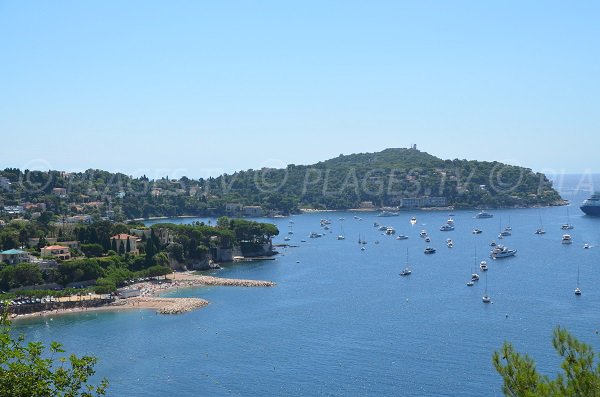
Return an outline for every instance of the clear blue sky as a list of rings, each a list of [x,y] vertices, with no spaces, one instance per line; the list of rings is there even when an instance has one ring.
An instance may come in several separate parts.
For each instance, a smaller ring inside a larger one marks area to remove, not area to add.
[[[0,166],[78,170],[98,168],[152,176],[202,176],[264,166],[311,163],[343,154],[419,144],[419,148],[443,158],[496,159],[531,167],[537,170],[600,171],[600,2],[530,1],[238,1],[0,1]]]

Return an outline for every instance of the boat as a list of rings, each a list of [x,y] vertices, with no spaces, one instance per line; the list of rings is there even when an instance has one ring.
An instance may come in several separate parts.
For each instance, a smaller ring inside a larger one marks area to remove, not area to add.
[[[495,241],[493,239],[490,243],[491,248],[492,247],[496,247],[497,245]]]
[[[454,226],[452,226],[448,224],[445,224],[440,227],[440,231],[453,231],[455,229]]]
[[[541,212],[539,215],[539,223],[540,225],[538,229],[536,229],[535,234],[538,235],[542,235],[546,233],[543,227]]]
[[[426,231],[427,230],[422,230],[419,235],[422,238],[426,238],[428,235]]]
[[[449,218],[446,223],[449,225],[454,225],[454,219],[450,218]]]
[[[487,271],[486,273],[485,282],[485,286],[484,295],[482,298],[482,302],[485,303],[489,303],[491,302],[491,298],[488,294],[487,289]]]
[[[398,240],[405,240],[409,238],[408,236],[404,235],[399,235],[395,238]]]
[[[475,234],[481,234],[482,232],[482,230],[477,228],[473,229],[472,233]]]
[[[490,253],[490,257],[493,259],[500,259],[515,256],[517,252],[517,250],[512,249],[508,249],[508,248],[502,245],[497,245]]]
[[[488,270],[488,266],[486,261],[481,261],[479,266],[481,271],[485,271],[484,272]]]
[[[493,216],[494,215],[482,210],[476,215],[475,216],[476,219],[481,219],[492,218]]]
[[[409,276],[412,272],[409,267],[408,262],[408,249],[407,247],[406,254],[406,267],[399,273],[401,277],[402,276]]]
[[[362,239],[361,238],[360,234],[359,232],[358,243],[358,244],[363,245],[367,244],[366,240]]]
[[[584,244],[583,248],[585,249],[589,249],[590,247],[591,246],[587,243],[585,244]]]
[[[392,235],[396,233],[395,229],[392,227],[388,227],[385,232],[386,235]]]
[[[287,235],[284,239],[284,241],[289,241],[292,239],[288,236]]]
[[[380,231],[384,231],[384,233],[387,229],[387,226],[381,225],[383,226],[381,226],[377,229]]]
[[[399,216],[399,214],[398,212],[382,211],[376,216],[379,217],[390,217]]]
[[[447,247],[449,248],[453,248],[453,241],[450,239],[448,239],[447,242]]]
[[[567,213],[567,223],[563,224],[560,228],[563,230],[570,230],[574,229],[574,226],[570,223],[570,219],[568,206],[566,207]]]
[[[377,228],[378,226],[379,228],[379,224],[376,222],[374,222],[373,226]]]
[[[429,236],[425,237],[425,242],[427,242],[427,243],[431,242],[431,240]]]
[[[314,232],[310,232],[312,233],[308,236],[311,238],[319,238],[323,236],[323,234]]]
[[[410,221],[410,222],[412,225],[416,224],[417,220],[415,217],[412,217]]]
[[[568,234],[564,234],[562,237],[561,243],[564,244],[571,244],[572,242],[572,237]]]
[[[424,251],[425,254],[432,254],[436,252],[436,249],[431,247],[427,247]]]
[[[499,236],[505,237],[507,236],[511,236],[512,234],[510,230],[505,230],[501,232]]]
[[[574,291],[575,295],[579,296],[582,293],[580,288],[579,285],[579,265],[578,263],[577,280],[577,285],[575,290]]]
[[[343,229],[343,223],[340,223],[340,235],[337,236],[337,240],[345,240],[345,235]]]
[[[471,277],[469,282],[467,282],[467,286],[473,286],[475,281],[476,282],[479,281],[479,276],[477,273],[473,272],[473,267],[471,264]],[[476,266],[477,260],[477,254],[476,245],[474,248],[474,262]]]
[[[361,251],[365,251],[367,249],[364,247],[365,246],[361,247]]]
[[[585,200],[579,208],[587,215],[592,216],[600,216],[600,192],[595,192],[591,197]]]

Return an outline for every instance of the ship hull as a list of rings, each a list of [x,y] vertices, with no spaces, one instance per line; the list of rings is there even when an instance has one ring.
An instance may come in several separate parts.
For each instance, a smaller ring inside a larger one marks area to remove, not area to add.
[[[584,206],[586,205],[580,207],[580,209],[587,215],[591,216],[600,217],[600,206]]]

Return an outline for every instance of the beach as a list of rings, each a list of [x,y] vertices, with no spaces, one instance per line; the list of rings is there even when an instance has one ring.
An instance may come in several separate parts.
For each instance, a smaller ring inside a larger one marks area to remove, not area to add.
[[[138,291],[138,295],[127,298],[118,298],[110,303],[90,306],[89,302],[98,302],[96,294],[82,298],[61,298],[60,303],[74,303],[78,301],[82,305],[62,309],[37,311],[32,313],[11,316],[12,320],[23,318],[81,312],[86,311],[124,310],[133,309],[151,309],[160,314],[176,314],[188,312],[208,305],[209,301],[198,298],[164,298],[159,295],[181,288],[190,288],[206,286],[258,287],[271,287],[276,284],[270,281],[222,278],[195,274],[191,272],[180,272],[167,275],[164,280],[146,281],[129,285],[128,289]]]

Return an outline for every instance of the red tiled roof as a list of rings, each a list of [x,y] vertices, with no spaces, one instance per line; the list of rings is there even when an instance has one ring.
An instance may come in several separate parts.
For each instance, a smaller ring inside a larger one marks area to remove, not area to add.
[[[53,245],[51,246],[47,246],[42,248],[45,249],[49,249],[53,250],[60,249],[68,249],[68,247],[57,245]]]

